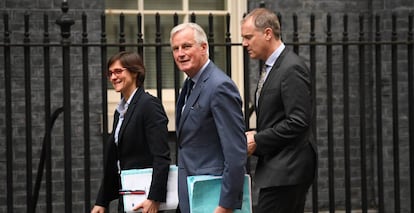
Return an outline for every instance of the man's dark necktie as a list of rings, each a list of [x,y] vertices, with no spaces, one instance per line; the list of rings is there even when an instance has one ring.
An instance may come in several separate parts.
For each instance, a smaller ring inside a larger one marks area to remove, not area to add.
[[[185,101],[186,103],[192,91],[194,85],[194,81],[190,79],[186,80],[188,81],[187,83],[188,85],[186,93],[186,97]]]
[[[181,96],[180,100],[178,100],[177,109],[177,122],[178,122],[181,116],[181,112],[183,111],[183,107],[184,107],[187,100],[190,94],[191,94],[192,88],[194,85],[194,81],[193,81],[189,78],[187,78],[187,79],[184,83],[182,90],[182,94],[185,94],[185,96]]]

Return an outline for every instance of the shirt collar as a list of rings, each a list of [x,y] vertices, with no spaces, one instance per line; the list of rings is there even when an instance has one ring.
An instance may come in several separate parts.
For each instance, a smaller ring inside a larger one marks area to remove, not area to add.
[[[126,102],[124,97],[122,97],[122,98],[118,104],[116,109],[120,114],[124,114],[128,108],[128,107],[138,88],[136,88],[132,93],[128,100]]]
[[[282,42],[280,46],[273,52],[267,60],[266,59],[265,65],[269,67],[272,67],[282,52],[285,48],[285,46],[283,42]]]
[[[208,59],[204,65],[202,67],[198,73],[197,71],[197,74],[190,79],[194,82],[194,86],[196,84],[199,79],[201,75],[204,71],[209,63],[210,63],[210,59]]]

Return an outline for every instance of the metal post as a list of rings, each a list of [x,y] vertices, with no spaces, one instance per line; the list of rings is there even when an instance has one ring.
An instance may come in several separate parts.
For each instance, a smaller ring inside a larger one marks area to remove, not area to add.
[[[7,183],[6,195],[7,205],[7,212],[12,213],[14,200],[13,195],[13,153],[13,144],[12,114],[12,96],[11,73],[11,49],[8,45],[3,48],[4,52],[4,67],[5,103],[5,115],[6,149],[6,157],[7,161],[6,168],[7,173],[6,177]],[[10,44],[11,41],[10,37],[9,24],[9,15],[5,12],[3,16],[4,36],[4,44]]]
[[[61,5],[61,9],[63,13],[55,22],[61,27],[61,34],[62,38],[61,43],[62,47],[63,75],[63,83],[64,123],[64,170],[65,178],[64,182],[65,186],[65,213],[72,213],[72,176],[71,172],[72,168],[71,161],[71,116],[70,85],[70,33],[70,27],[74,24],[74,20],[67,14],[68,10],[68,3],[64,0]]]

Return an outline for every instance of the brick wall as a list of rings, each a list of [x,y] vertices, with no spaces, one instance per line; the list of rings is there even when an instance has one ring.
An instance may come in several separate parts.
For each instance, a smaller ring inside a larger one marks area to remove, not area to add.
[[[23,49],[19,47],[13,50],[11,59],[12,73],[12,109],[13,149],[13,186],[14,212],[26,212],[26,142],[25,103]],[[60,43],[60,27],[54,23],[61,15],[61,1],[39,0],[40,1],[25,0],[19,1],[5,0],[0,2],[0,40],[4,39],[4,29],[3,14],[7,12],[10,20],[11,43],[22,43],[24,36],[24,14],[29,14],[29,30],[32,43],[41,42],[43,38],[43,15],[47,14],[49,18],[49,31],[51,43]],[[71,76],[72,140],[72,190],[73,212],[84,212],[83,157],[84,150],[83,145],[83,107],[81,57],[80,47],[71,49]],[[91,48],[89,52],[90,56],[89,67],[90,106],[91,182],[91,204],[94,203],[102,172],[102,166],[101,99],[96,97],[101,97],[100,72],[101,68],[97,49]],[[31,130],[33,186],[36,178],[41,150],[41,146],[45,131],[44,97],[43,48],[39,47],[33,47],[30,52],[31,56],[31,74],[32,130]],[[79,43],[81,39],[81,15],[84,11],[88,17],[88,38],[90,42],[99,42],[100,37],[100,17],[104,8],[102,1],[78,0],[69,0],[69,15],[74,19],[75,23],[72,28],[71,40]],[[52,166],[53,212],[64,210],[64,172],[63,149],[63,114],[61,114],[55,124],[52,134]],[[62,48],[51,47],[50,67],[51,71],[51,106],[52,112],[63,105],[62,87]],[[0,157],[0,185],[0,191],[6,192],[6,148],[5,105],[4,101],[0,101]],[[4,55],[3,48],[0,48],[0,80],[0,94],[1,100],[5,100],[4,73]],[[37,212],[45,212],[45,176],[44,174],[38,203]],[[6,212],[6,193],[0,193],[0,212]]]

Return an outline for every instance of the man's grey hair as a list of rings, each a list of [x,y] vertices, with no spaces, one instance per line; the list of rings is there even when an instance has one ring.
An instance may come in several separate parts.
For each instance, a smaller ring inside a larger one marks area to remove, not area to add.
[[[209,47],[207,37],[205,32],[201,26],[195,23],[189,22],[187,23],[183,23],[176,26],[171,30],[170,37],[170,45],[172,42],[172,37],[177,33],[188,28],[193,29],[194,34],[194,38],[197,44],[202,44],[204,43],[207,44],[207,56],[209,53]]]

